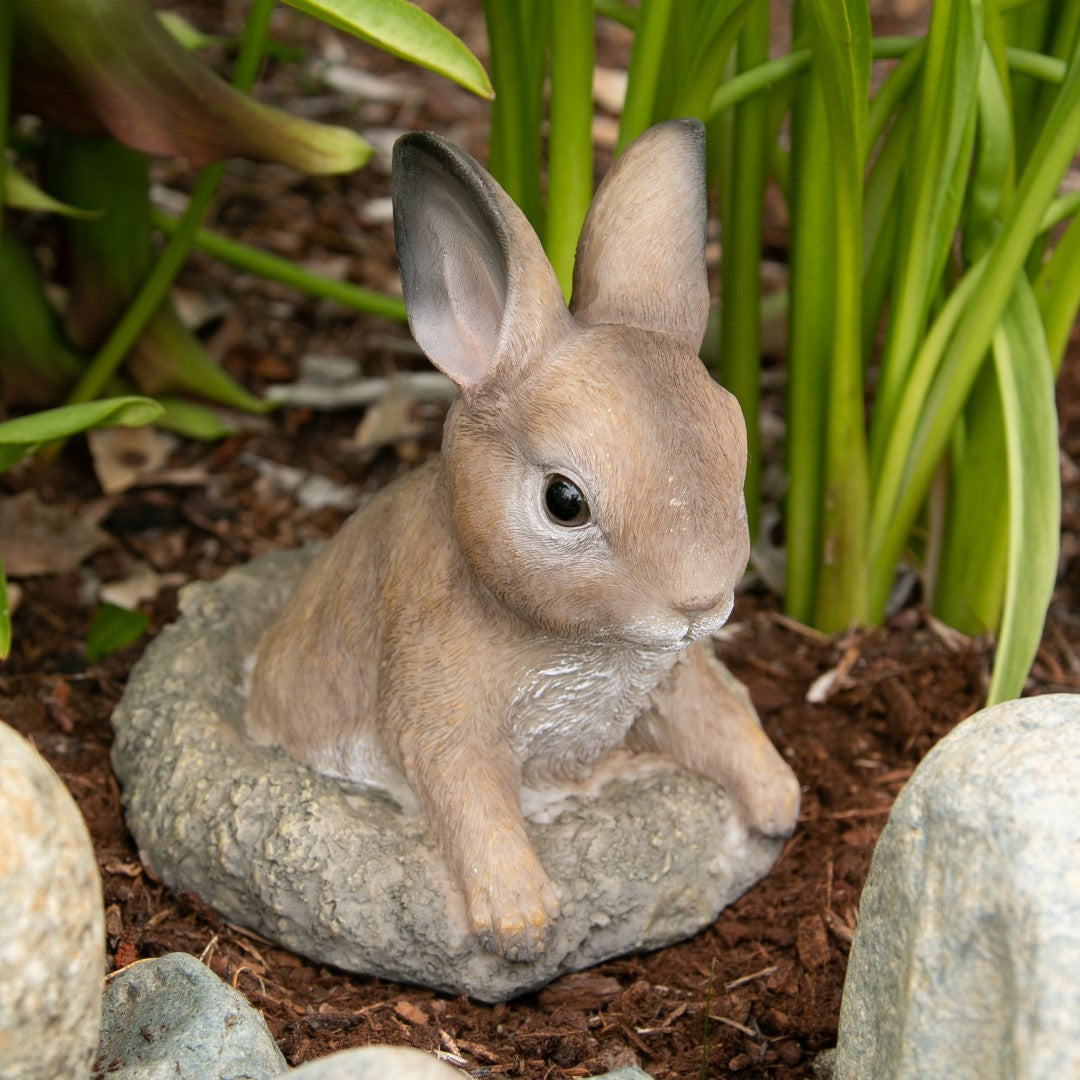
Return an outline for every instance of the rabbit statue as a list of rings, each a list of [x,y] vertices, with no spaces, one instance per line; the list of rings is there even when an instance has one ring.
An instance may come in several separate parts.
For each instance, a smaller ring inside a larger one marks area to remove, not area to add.
[[[749,555],[743,488],[746,453],[744,422],[735,399],[713,381],[698,358],[709,306],[705,258],[704,128],[684,119],[652,127],[627,148],[599,187],[580,236],[569,311],[538,238],[518,208],[473,158],[433,133],[407,133],[393,148],[394,226],[410,327],[422,350],[461,390],[447,417],[441,454],[380,492],[350,519],[312,564],[258,646],[247,710],[248,732],[326,774],[390,788],[404,776],[464,896],[472,930],[483,947],[525,962],[542,952],[559,904],[551,883],[526,839],[520,787],[580,777],[615,746],[658,752],[724,786],[749,827],[778,837],[793,831],[799,803],[798,783],[712,651],[710,635],[725,623]]]

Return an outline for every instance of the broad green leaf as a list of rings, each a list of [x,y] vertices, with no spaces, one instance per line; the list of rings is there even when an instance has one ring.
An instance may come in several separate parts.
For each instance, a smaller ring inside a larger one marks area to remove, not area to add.
[[[330,25],[359,37],[387,52],[446,76],[479,96],[489,99],[495,97],[491,82],[479,61],[461,41],[430,15],[406,0],[285,0],[292,6]]]
[[[6,659],[10,652],[12,640],[12,625],[6,576],[2,560],[0,560],[0,660]]]
[[[131,644],[144,634],[149,626],[149,617],[142,612],[129,610],[110,603],[102,603],[88,630],[85,649],[86,661],[93,663]]]
[[[27,109],[62,128],[83,132],[104,129],[129,146],[149,154],[182,155],[198,166],[233,156],[280,162],[315,175],[356,170],[370,158],[371,147],[355,132],[309,121],[263,104],[217,77],[198,57],[186,51],[164,27],[145,0],[14,0],[19,39],[18,84]]]
[[[987,705],[1019,696],[1038,648],[1055,580],[1058,562],[1060,526],[1060,492],[1058,433],[1052,367],[1035,299],[1025,279],[1019,279],[994,338],[993,351],[1005,423],[1008,469],[1009,507],[1009,557],[1003,613]]]
[[[162,407],[151,399],[135,396],[126,396],[57,407],[0,423],[0,472],[43,445],[93,428],[113,426],[140,426],[152,422],[163,413]]]
[[[4,200],[7,205],[17,209],[35,212],[54,213],[64,216],[89,218],[101,216],[101,211],[97,209],[83,209],[57,200],[40,189],[19,171],[6,162],[0,161],[0,168],[4,173],[3,182]]]

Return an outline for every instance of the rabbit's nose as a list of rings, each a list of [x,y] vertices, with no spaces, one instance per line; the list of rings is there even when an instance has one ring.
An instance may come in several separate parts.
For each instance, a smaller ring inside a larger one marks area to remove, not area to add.
[[[710,612],[727,602],[730,604],[730,593],[725,590],[712,595],[695,597],[679,602],[674,605],[677,610],[691,619],[693,619]]]

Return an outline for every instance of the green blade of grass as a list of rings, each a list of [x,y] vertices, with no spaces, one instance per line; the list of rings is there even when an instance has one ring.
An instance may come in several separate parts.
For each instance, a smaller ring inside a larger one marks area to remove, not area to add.
[[[330,300],[362,313],[375,315],[401,323],[407,322],[404,304],[400,298],[379,293],[348,282],[330,278],[306,269],[289,260],[247,245],[205,228],[199,228],[194,233],[192,242],[194,246],[231,265],[292,287],[308,295]],[[155,209],[152,214],[153,225],[171,236],[180,226],[180,219]]]
[[[722,221],[721,300],[723,307],[720,335],[719,380],[736,396],[743,410],[747,428],[748,462],[744,490],[751,537],[756,538],[760,516],[761,486],[760,384],[761,312],[760,263],[768,146],[767,142],[768,100],[759,94],[737,106],[734,121],[731,181]],[[738,40],[737,65],[740,70],[759,65],[768,55],[770,23],[767,0],[759,0],[751,8]]]
[[[956,232],[964,191],[963,180],[973,141],[977,99],[975,91],[981,53],[981,9],[974,0],[941,0],[934,7],[920,74],[917,117],[904,179],[904,198],[888,325],[874,405],[870,439],[871,475],[879,476],[884,445],[894,420],[913,358],[923,336],[932,301]]]
[[[10,653],[12,641],[12,625],[6,575],[2,560],[0,558],[0,661],[5,660]]]
[[[482,64],[460,40],[428,13],[406,0],[284,0],[291,6],[339,29],[354,35],[393,55],[441,74],[481,97],[491,99],[495,94]]]
[[[1004,589],[1007,539],[1006,443],[998,381],[987,365],[977,379],[964,411],[966,436],[962,450],[954,451],[948,503],[942,535],[930,547],[941,552],[940,569],[929,568],[934,581],[932,598],[935,614],[951,625],[969,634],[985,632],[998,626]],[[978,87],[978,135],[974,160],[968,180],[964,209],[963,254],[970,262],[977,259],[990,247],[997,230],[1000,211],[1010,195],[1013,181],[1012,128],[1008,103],[995,58],[988,45],[983,48]]]
[[[904,393],[877,487],[871,525],[871,615],[881,617],[894,569],[905,539],[949,439],[950,431],[969,393],[1008,300],[1055,193],[1080,144],[1080,50],[1070,61],[1068,74],[1011,200],[998,234],[987,255],[969,271],[932,328]],[[977,286],[977,303],[972,301]]]
[[[756,0],[715,0],[700,8],[698,24],[695,28],[691,54],[680,81],[680,86],[671,107],[671,116],[695,116],[703,120],[710,112],[709,106],[716,87],[721,84],[731,52]],[[742,70],[757,66],[768,59],[768,52],[755,51],[753,63],[740,61],[738,68]],[[755,31],[752,38],[760,35]]]
[[[523,211],[539,234],[543,235],[543,208],[540,183],[541,167],[541,125],[543,109],[543,90],[550,25],[549,0],[484,0],[483,6],[488,34],[491,66],[496,95],[491,108],[490,128],[489,169],[507,193]]]
[[[952,453],[948,481],[948,495],[939,566],[928,568],[927,580],[931,588],[934,615],[965,634],[976,635],[995,630],[999,624],[1005,583],[1008,540],[1008,509],[1007,468],[1004,423],[998,381],[992,365],[986,364],[980,372],[964,413],[964,437]]]
[[[1074,218],[1058,243],[1050,257],[1043,265],[1034,283],[1034,289],[1039,306],[1055,375],[1059,371],[1068,341],[1080,307],[1080,218]]]
[[[870,20],[866,0],[808,0],[804,9],[807,32],[821,78],[829,138],[835,206],[844,209],[834,219],[835,287],[829,367],[821,521],[822,529],[818,584],[814,613],[815,626],[827,631],[837,631],[867,619],[866,552],[869,486],[863,413],[863,369],[861,356],[862,264],[862,179],[865,156],[870,58]]]
[[[627,91],[620,122],[617,150],[621,151],[655,120],[655,102],[662,77],[665,47],[675,10],[674,0],[642,0],[638,13],[638,23],[632,44]]]
[[[788,614],[809,624],[815,605],[820,544],[820,518],[826,418],[826,396],[835,288],[834,259],[836,199],[832,186],[817,179],[828,174],[831,162],[824,102],[816,71],[810,69],[794,104],[792,119],[792,177],[791,234],[789,242],[790,295],[788,353],[786,468],[789,480],[785,504],[785,526],[787,557],[784,604]]]
[[[551,71],[548,185],[548,201],[545,219],[545,248],[568,301],[571,294],[576,243],[592,196],[593,166],[592,129],[592,87],[595,51],[594,16],[592,0],[562,0],[551,28]]]
[[[870,357],[879,327],[894,269],[901,213],[901,201],[898,196],[903,172],[909,153],[914,124],[914,110],[908,107],[901,110],[878,152],[865,186],[863,210],[863,276],[862,343],[864,359]]]
[[[1004,605],[987,705],[1019,696],[1038,647],[1055,580],[1059,553],[1060,505],[1059,452],[1053,373],[1035,299],[1025,279],[1020,280],[1007,305],[994,338],[993,355],[1002,402],[1007,450],[1009,499],[1009,553]]]

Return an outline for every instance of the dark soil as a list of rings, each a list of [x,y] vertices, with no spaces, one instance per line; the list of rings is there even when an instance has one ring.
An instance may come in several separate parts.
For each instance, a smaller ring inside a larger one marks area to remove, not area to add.
[[[376,1043],[408,1044],[437,1052],[472,1075],[561,1080],[635,1062],[656,1077],[807,1077],[816,1052],[834,1045],[845,964],[869,857],[893,800],[927,749],[981,704],[992,656],[988,641],[963,639],[930,619],[915,597],[885,628],[828,639],[778,615],[775,598],[762,591],[744,594],[719,648],[724,661],[747,683],[769,733],[802,780],[801,824],[772,873],[694,939],[659,952],[614,960],[505,1005],[487,1006],[317,966],[217,917],[194,896],[175,896],[146,872],[123,822],[119,788],[109,768],[110,714],[144,642],[91,665],[83,647],[94,604],[86,583],[123,578],[137,562],[150,563],[166,581],[156,599],[144,605],[155,633],[176,615],[177,586],[191,579],[210,579],[262,552],[334,533],[345,512],[308,509],[258,476],[252,457],[278,462],[369,492],[437,446],[439,415],[420,415],[422,436],[368,460],[351,440],[360,412],[326,415],[292,407],[217,445],[182,443],[166,471],[104,501],[83,443],[73,443],[55,466],[30,464],[0,476],[0,495],[33,488],[45,502],[101,518],[113,542],[74,571],[24,580],[13,654],[0,668],[0,718],[30,738],[69,786],[88,822],[103,875],[109,960],[114,968],[179,949],[197,955],[261,1009],[289,1062],[297,1064],[345,1047]],[[182,278],[184,289],[226,305],[202,331],[213,354],[255,390],[295,376],[300,356],[317,352],[357,356],[370,376],[423,362],[402,348],[406,332],[195,257]],[[388,225],[368,223],[368,200],[389,194],[384,158],[348,179],[308,180],[272,167],[238,164],[230,169],[216,214],[221,230],[305,263],[340,264],[348,278],[375,288],[392,289],[396,275]],[[350,61],[421,92],[418,100],[351,107],[344,99],[296,97],[302,80],[295,66],[270,66],[266,95],[289,106],[346,120],[363,132],[430,125],[482,155],[485,105],[361,46],[347,45]],[[1080,687],[1080,567],[1076,559],[1080,506],[1080,391],[1075,356],[1067,362],[1060,393],[1065,494],[1062,575],[1028,693]],[[440,5],[439,15],[483,54],[483,27],[476,3]],[[327,32],[282,10],[279,34],[316,54],[325,51]],[[838,675],[824,702],[808,704],[808,689],[833,669]],[[183,190],[191,175],[168,162],[159,169],[161,183]],[[614,33],[602,43],[602,57],[625,46]]]

